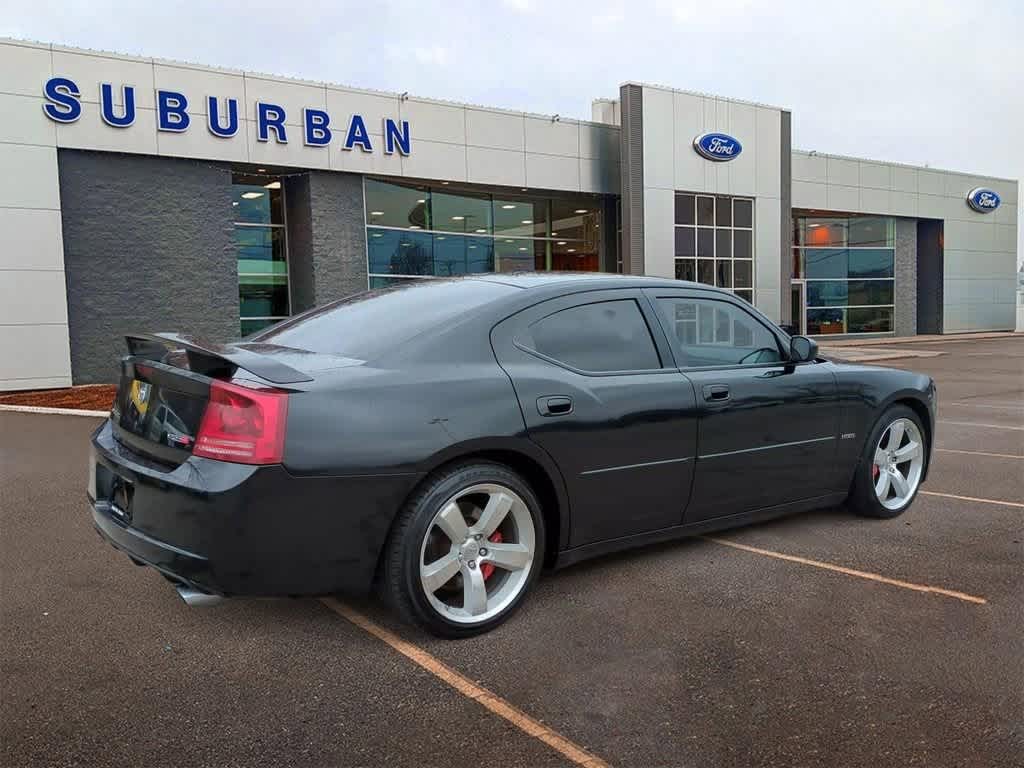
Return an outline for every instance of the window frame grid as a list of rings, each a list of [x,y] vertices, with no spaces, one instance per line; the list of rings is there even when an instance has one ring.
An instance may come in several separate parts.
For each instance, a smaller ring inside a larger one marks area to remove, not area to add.
[[[281,222],[247,222],[233,221],[233,230],[241,228],[273,230],[277,229],[282,230],[283,234],[281,238],[285,269],[285,275],[288,315],[242,316],[241,283],[239,281],[238,324],[240,336],[243,322],[257,320],[273,320],[275,323],[293,316],[293,300],[292,293],[291,264],[287,231],[287,203],[285,186],[282,182],[282,177],[271,177],[267,176],[267,184],[277,181],[281,185],[277,188],[281,196]],[[242,272],[238,270],[237,241],[236,244],[236,273],[239,278],[247,276],[257,276],[261,277],[273,275],[273,272],[264,273]],[[234,172],[232,176],[232,187],[236,184],[233,177],[248,175],[242,172]]]
[[[680,262],[694,262],[694,282],[728,290],[741,298],[746,298],[736,291],[750,292],[750,305],[753,305],[756,277],[755,198],[741,195],[723,195],[682,191],[676,190],[673,196],[673,233],[680,228],[694,230],[694,257],[678,257],[673,254],[673,268]],[[693,198],[693,224],[680,224],[675,222],[676,198],[688,196]],[[750,257],[736,258],[735,253],[735,231],[751,232]],[[750,287],[735,287],[735,263],[737,262],[750,262],[751,270]],[[698,253],[699,233],[701,229],[712,231],[712,257],[702,259]],[[736,226],[736,205],[737,201],[751,203],[751,226]],[[698,221],[699,198],[708,198],[712,200],[712,224],[701,224]],[[717,286],[718,261],[729,261],[733,263],[730,272],[730,286]],[[729,231],[730,257],[720,257],[718,253],[718,238],[716,234],[720,231]],[[730,224],[718,224],[719,201],[723,199],[729,199]],[[705,283],[699,279],[701,261],[712,261],[712,275],[716,282]]]

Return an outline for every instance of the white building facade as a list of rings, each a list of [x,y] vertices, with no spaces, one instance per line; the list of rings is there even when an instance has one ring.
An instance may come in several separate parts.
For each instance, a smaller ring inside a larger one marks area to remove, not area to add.
[[[1017,181],[805,152],[791,148],[792,115],[784,109],[635,83],[623,84],[618,98],[594,101],[592,121],[580,121],[193,65],[0,39],[0,174],[7,182],[0,190],[0,389],[32,389],[111,380],[128,331],[175,330],[223,339],[251,332],[282,318],[367,288],[484,271],[597,270],[694,279],[732,289],[777,321],[812,335],[907,335],[1014,329],[1018,191]]]

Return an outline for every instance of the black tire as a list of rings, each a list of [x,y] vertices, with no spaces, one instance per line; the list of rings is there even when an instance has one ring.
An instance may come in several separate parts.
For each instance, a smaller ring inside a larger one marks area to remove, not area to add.
[[[396,521],[387,542],[382,569],[382,586],[389,603],[404,621],[417,625],[437,636],[447,638],[469,637],[490,631],[508,619],[517,609],[535,582],[543,565],[545,548],[545,531],[540,505],[534,492],[522,477],[506,466],[494,462],[476,461],[445,468],[430,476],[405,504]],[[480,484],[499,484],[515,492],[526,505],[534,527],[534,553],[525,584],[519,593],[499,614],[479,623],[462,623],[443,617],[428,599],[420,577],[421,548],[435,516],[447,502],[460,492]]]
[[[914,490],[910,497],[900,506],[894,509],[883,506],[875,492],[873,473],[874,453],[886,429],[896,420],[902,418],[912,421],[916,426],[921,436],[925,467],[929,456],[928,435],[919,417],[913,409],[903,405],[893,405],[886,409],[876,422],[865,443],[862,455],[856,469],[848,501],[849,509],[860,516],[883,519],[895,518],[907,510],[916,498],[920,484]]]

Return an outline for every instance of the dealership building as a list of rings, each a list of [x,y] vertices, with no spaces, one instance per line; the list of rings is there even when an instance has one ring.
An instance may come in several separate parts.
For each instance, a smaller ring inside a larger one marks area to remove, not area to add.
[[[142,330],[187,332],[217,340],[245,335],[297,312],[370,288],[467,273],[531,270],[603,271],[682,278],[729,288],[773,319],[812,336],[908,335],[1014,329],[1019,184],[1013,180],[803,151],[791,147],[792,115],[787,109],[639,83],[623,83],[616,97],[593,100],[590,122],[196,65],[0,39],[0,266],[0,390],[54,387],[113,380],[125,333]],[[705,341],[728,343],[710,323]]]

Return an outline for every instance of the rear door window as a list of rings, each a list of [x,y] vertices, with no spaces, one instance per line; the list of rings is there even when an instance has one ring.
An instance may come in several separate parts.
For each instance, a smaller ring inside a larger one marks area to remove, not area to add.
[[[660,369],[661,362],[645,319],[636,301],[631,298],[583,304],[558,311],[532,323],[517,339],[522,345],[543,356],[571,368],[586,372],[598,373]]]

